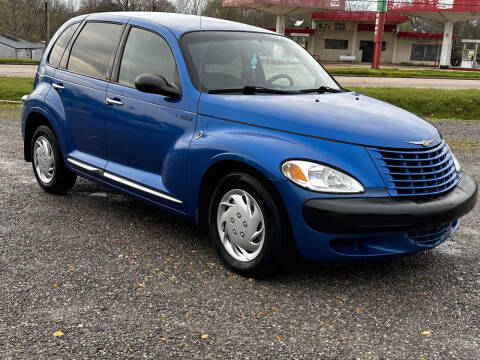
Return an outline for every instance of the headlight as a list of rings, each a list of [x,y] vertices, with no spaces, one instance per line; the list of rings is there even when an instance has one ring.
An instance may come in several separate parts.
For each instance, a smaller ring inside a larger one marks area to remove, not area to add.
[[[458,174],[461,170],[461,166],[458,160],[451,150],[450,151],[451,155],[457,172]]]
[[[283,173],[288,179],[305,188],[315,191],[333,193],[360,193],[365,191],[363,186],[356,180],[350,176],[340,171],[324,165],[312,162],[299,160],[290,160],[283,163],[281,167]]]

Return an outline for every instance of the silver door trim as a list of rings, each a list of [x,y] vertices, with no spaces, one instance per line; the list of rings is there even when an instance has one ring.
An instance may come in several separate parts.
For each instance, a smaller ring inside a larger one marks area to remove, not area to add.
[[[177,203],[182,204],[183,201],[150,188],[146,187],[134,182],[124,178],[108,172],[104,171],[101,169],[79,161],[69,157],[68,156],[67,161],[71,163],[88,171],[96,173],[102,175],[107,178],[115,181],[135,189],[148,193],[167,200]]]
[[[156,196],[162,198],[169,200],[176,203],[184,203],[180,200],[175,198],[141,185],[139,184],[118,176],[114,174],[107,172],[103,172],[105,177],[123,184],[136,189]]]

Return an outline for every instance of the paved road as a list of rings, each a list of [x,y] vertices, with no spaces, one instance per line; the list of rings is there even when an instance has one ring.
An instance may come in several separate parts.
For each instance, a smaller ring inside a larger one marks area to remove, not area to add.
[[[445,89],[464,89],[473,88],[480,89],[480,80],[446,79],[401,78],[365,77],[357,77],[337,76],[336,78],[343,86],[347,87],[351,86],[400,87],[438,88]],[[27,65],[0,65],[0,76],[10,76],[33,77],[35,74],[37,66]]]
[[[460,79],[436,79],[414,78],[394,78],[372,77],[360,77],[340,76],[336,76],[337,81],[343,86],[347,88],[351,86],[385,87],[406,87],[427,88],[450,89],[480,89],[480,80]]]
[[[204,238],[190,223],[81,179],[67,196],[54,196],[44,193],[35,182],[30,165],[23,162],[18,121],[2,119],[0,126],[0,359],[146,358],[151,359],[461,359],[477,360],[480,347],[480,231],[479,208],[466,217],[457,235],[434,250],[412,256],[345,266],[326,266],[298,263],[286,266],[278,276],[260,281],[242,278],[225,269]],[[479,152],[457,151],[458,156],[466,169],[480,177]],[[442,123],[440,127],[448,134],[470,134],[478,129],[478,124]],[[53,337],[56,331],[64,332],[64,337]]]
[[[37,65],[0,65],[0,76],[21,77],[34,77],[38,67]]]

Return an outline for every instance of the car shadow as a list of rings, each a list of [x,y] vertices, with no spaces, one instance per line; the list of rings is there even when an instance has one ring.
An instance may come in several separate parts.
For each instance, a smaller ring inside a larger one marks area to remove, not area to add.
[[[201,232],[192,222],[145,203],[84,179],[80,179],[67,196],[77,198],[76,203],[81,198],[88,202],[87,207],[94,206],[99,216],[109,216],[113,214],[116,219],[112,219],[112,227],[117,221],[120,225],[125,219],[147,230],[145,238],[150,240],[152,245],[159,247],[168,246],[161,243],[162,239],[154,240],[158,234],[169,232],[175,235],[176,246],[183,249],[192,247],[195,243],[196,257],[200,257],[199,263],[214,263],[215,267],[226,274],[232,274],[223,265],[210,244],[208,235]],[[359,278],[369,281],[397,281],[401,279],[420,277],[424,274],[443,270],[445,262],[455,262],[443,254],[431,250],[410,255],[396,256],[366,261],[341,264],[322,264],[304,260],[294,253],[289,254],[287,262],[274,274],[258,279],[262,283],[267,283],[272,285],[276,283],[301,282],[313,284],[323,283],[332,285],[339,282],[353,282]],[[103,215],[106,207],[108,212]],[[142,241],[140,238],[134,241]]]

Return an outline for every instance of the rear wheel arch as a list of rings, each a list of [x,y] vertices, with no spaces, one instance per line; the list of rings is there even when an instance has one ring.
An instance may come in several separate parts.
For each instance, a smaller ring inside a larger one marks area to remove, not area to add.
[[[289,231],[291,232],[290,220],[282,197],[280,193],[273,183],[259,170],[243,162],[236,160],[221,160],[208,168],[203,177],[199,188],[197,208],[197,223],[202,231],[208,231],[208,215],[210,199],[216,186],[223,177],[229,174],[243,172],[249,174],[262,183],[267,189],[274,199],[281,213],[287,222]]]
[[[48,118],[42,114],[38,112],[33,112],[28,115],[25,122],[24,155],[24,159],[29,162],[32,161],[31,154],[31,140],[33,135],[35,131],[39,126],[44,125],[50,128],[57,138],[58,139],[57,135],[54,128]]]

